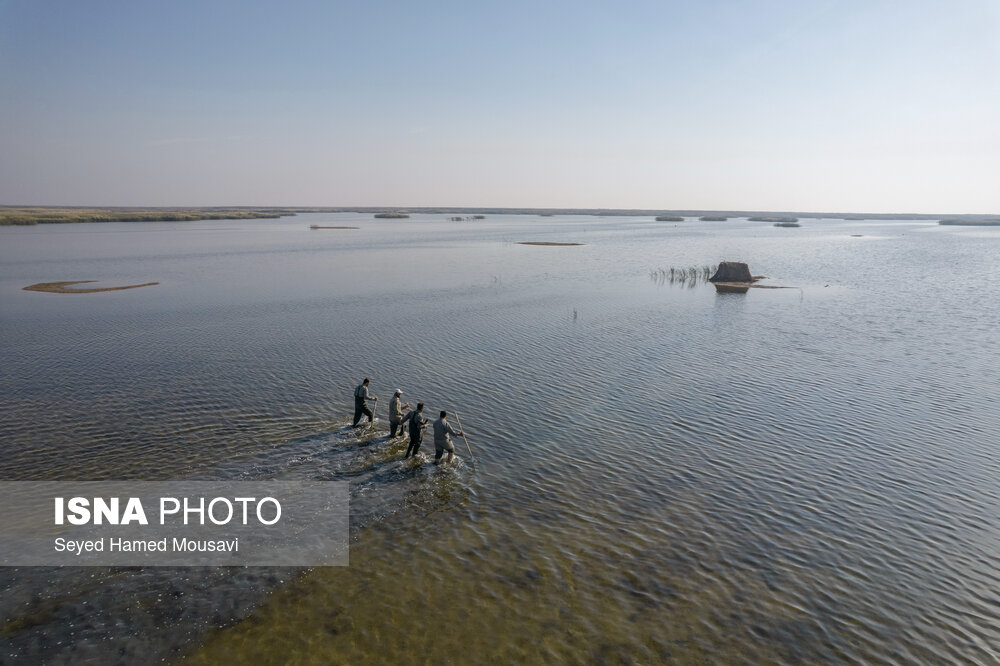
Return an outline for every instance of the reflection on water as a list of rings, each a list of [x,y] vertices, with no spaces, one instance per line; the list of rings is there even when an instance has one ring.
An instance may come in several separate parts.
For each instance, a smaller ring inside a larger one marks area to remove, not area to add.
[[[112,224],[0,229],[2,477],[8,479],[310,478],[350,480],[352,491],[351,567],[323,569],[19,569],[0,573],[3,658],[148,660],[184,655],[205,663],[234,658],[308,663],[418,660],[505,661],[991,662],[1000,643],[1000,554],[996,340],[999,233],[910,223],[809,221],[792,236],[765,223],[657,223],[648,218],[496,217],[469,223],[422,215],[400,221],[320,214],[280,220],[174,224]],[[373,432],[349,429],[351,390],[366,375],[384,404],[398,385],[406,401],[460,412],[478,463],[436,467],[426,459],[403,461],[404,440],[389,440],[383,420]],[[649,279],[662,266],[701,266],[741,260],[776,283],[802,288],[718,295],[709,284]],[[160,281],[156,289],[74,296],[19,291],[30,283],[73,279]],[[349,232],[312,232],[309,224],[359,226]],[[523,246],[519,241],[580,242],[581,246]]]

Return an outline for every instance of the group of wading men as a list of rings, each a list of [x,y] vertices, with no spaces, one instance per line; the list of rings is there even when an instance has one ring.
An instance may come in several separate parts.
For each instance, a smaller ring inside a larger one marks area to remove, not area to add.
[[[409,404],[401,404],[402,390],[396,389],[389,407],[390,438],[396,438],[398,429],[401,437],[404,424],[408,424],[410,441],[404,458],[416,455],[422,443],[423,431],[431,421],[423,417],[424,402],[418,403],[416,409],[410,411],[404,415],[403,410],[409,409]],[[446,463],[454,460],[454,446],[451,440],[451,435],[462,436],[463,432],[454,430],[447,421],[446,411],[441,411],[438,419],[433,422],[435,453],[435,464],[439,464],[443,455],[447,453]],[[354,392],[355,409],[352,426],[357,426],[363,415],[367,415],[369,424],[374,422],[373,410],[368,407],[369,402],[377,403],[378,397],[369,395],[370,379],[366,377],[361,384],[357,386]]]

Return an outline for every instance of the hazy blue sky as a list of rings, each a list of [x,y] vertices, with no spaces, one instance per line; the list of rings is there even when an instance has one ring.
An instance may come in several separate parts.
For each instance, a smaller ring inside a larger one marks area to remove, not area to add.
[[[1000,213],[1000,0],[774,0],[502,2],[184,2],[0,1],[0,203],[110,205],[399,205],[611,207],[900,212]]]

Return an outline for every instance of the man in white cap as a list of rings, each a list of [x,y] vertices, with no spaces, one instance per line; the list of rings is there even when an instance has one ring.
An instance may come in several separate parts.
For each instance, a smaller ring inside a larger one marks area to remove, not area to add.
[[[403,418],[403,410],[409,408],[409,404],[401,405],[401,390],[397,388],[390,403],[389,411],[390,433],[390,438],[396,438],[397,427],[402,435],[404,431],[400,425]]]

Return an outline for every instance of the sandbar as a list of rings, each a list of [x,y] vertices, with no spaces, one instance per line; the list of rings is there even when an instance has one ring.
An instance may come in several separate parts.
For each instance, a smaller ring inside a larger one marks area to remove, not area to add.
[[[725,290],[746,289],[750,288],[765,289],[790,289],[795,287],[780,286],[774,285],[762,285],[744,282],[713,282],[712,284],[717,287],[721,287]]]
[[[95,280],[84,280],[80,281],[62,281],[34,284],[23,288],[23,290],[53,293],[92,293],[131,289],[148,286],[158,285],[158,282],[153,282],[141,284],[112,287],[90,288],[83,288],[79,289],[71,288],[66,288],[70,285],[95,282]]]
[[[526,245],[541,246],[581,246],[585,244],[580,243],[571,243],[551,242],[531,241],[529,242],[519,242],[518,244]]]

